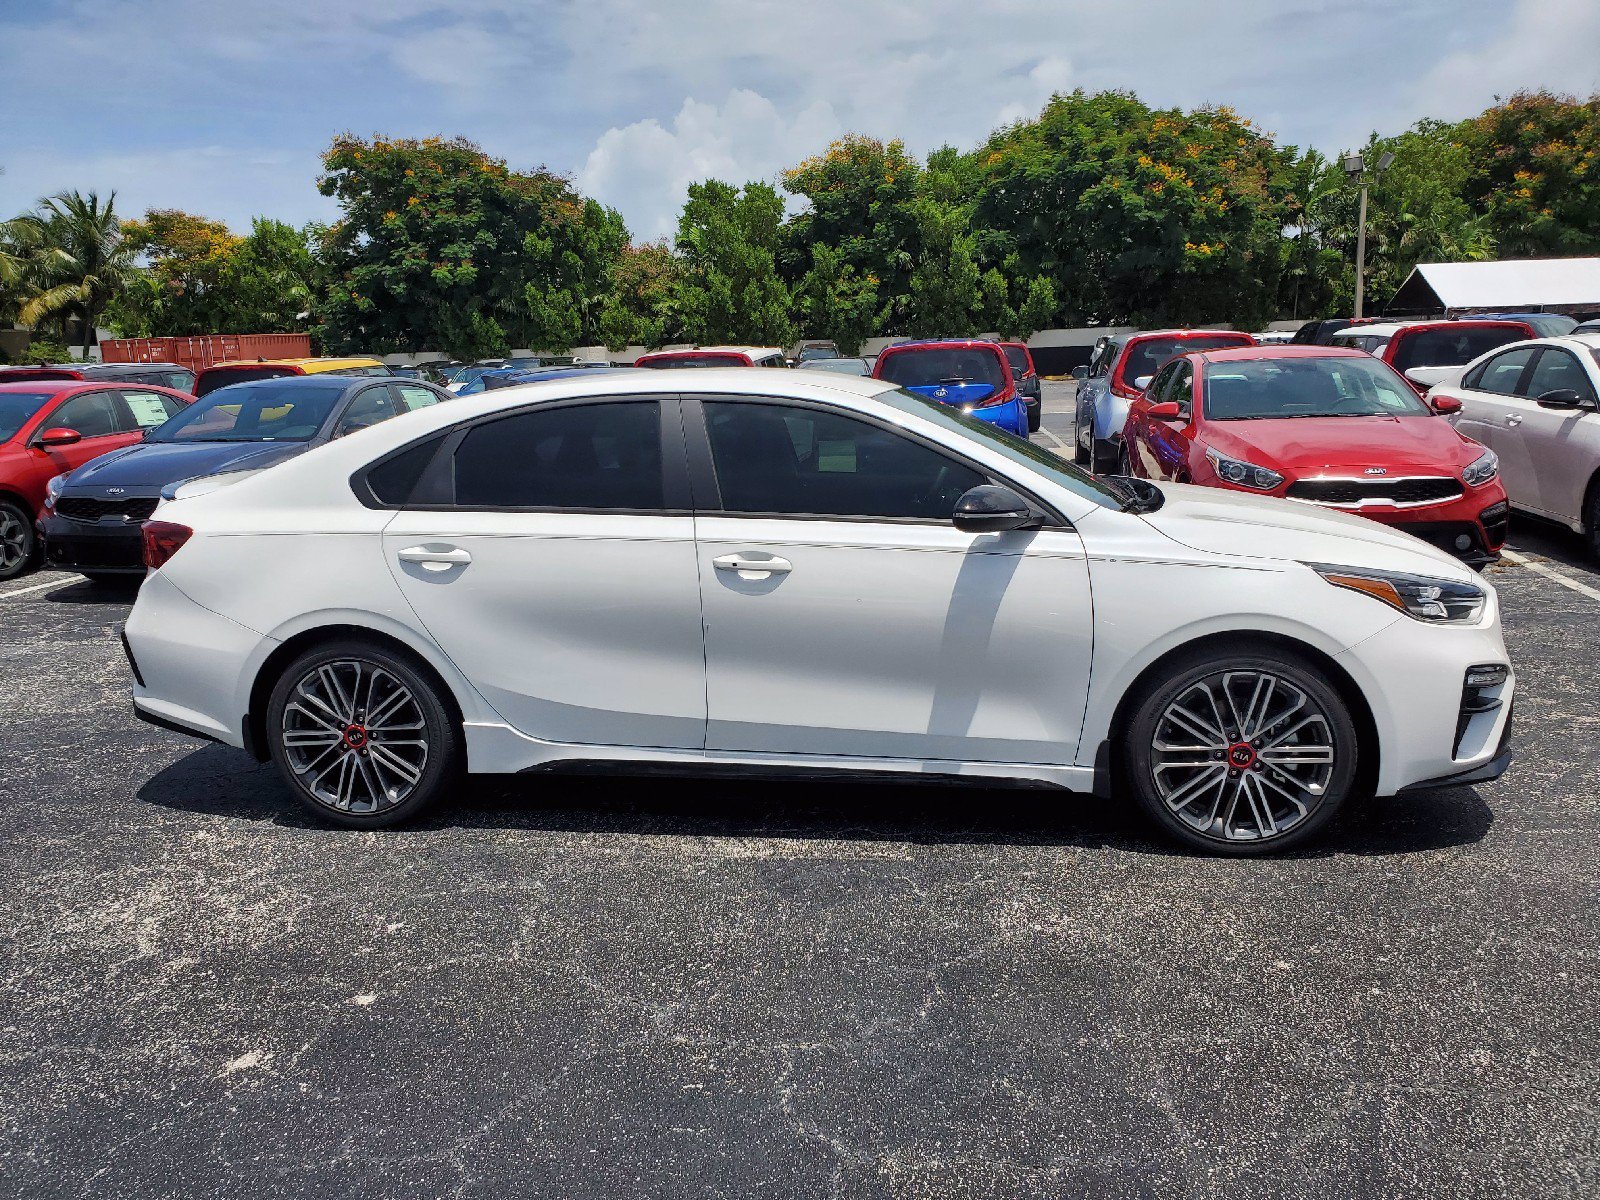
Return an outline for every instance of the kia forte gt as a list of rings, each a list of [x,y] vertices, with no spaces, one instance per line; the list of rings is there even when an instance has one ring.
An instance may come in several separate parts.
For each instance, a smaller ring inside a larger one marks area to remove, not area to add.
[[[410,413],[235,482],[196,480],[178,489],[143,529],[150,572],[126,626],[136,712],[148,720],[271,758],[292,794],[324,820],[351,827],[389,826],[446,795],[461,773],[549,772],[612,763],[678,771],[798,769],[1047,785],[1139,806],[1166,834],[1190,847],[1236,855],[1285,848],[1315,836],[1353,795],[1488,780],[1504,770],[1513,685],[1493,589],[1449,555],[1371,522],[1302,505],[1168,483],[1095,479],[992,425],[879,380],[715,367],[669,378],[623,373],[527,385]]]

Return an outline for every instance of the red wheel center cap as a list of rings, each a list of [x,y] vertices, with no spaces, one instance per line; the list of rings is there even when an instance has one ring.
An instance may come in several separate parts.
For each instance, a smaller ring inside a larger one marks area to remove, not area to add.
[[[350,725],[344,732],[343,739],[347,747],[351,749],[360,749],[366,744],[367,734],[363,726],[357,725]]]
[[[1244,770],[1250,768],[1255,762],[1257,757],[1256,752],[1249,744],[1241,742],[1230,746],[1228,753],[1229,765],[1238,770]]]

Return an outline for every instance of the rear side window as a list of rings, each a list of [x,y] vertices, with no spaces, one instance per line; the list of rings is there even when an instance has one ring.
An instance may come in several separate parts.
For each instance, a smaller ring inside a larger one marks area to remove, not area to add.
[[[366,479],[368,488],[379,504],[401,506],[407,503],[427,467],[432,461],[446,435],[439,435],[407,448],[377,464],[368,471]]]
[[[537,409],[474,426],[462,441],[454,458],[456,506],[466,508],[538,508],[588,510],[654,511],[664,507],[660,408],[656,401],[572,405]]]
[[[1532,346],[1508,351],[1491,359],[1462,381],[1465,388],[1504,395],[1517,395],[1518,384],[1535,351]]]
[[[901,434],[853,418],[818,410],[774,404],[710,401],[703,405],[724,510],[729,512],[948,521],[962,493],[988,480],[981,472]]]
[[[1020,377],[1031,369],[1026,350],[1021,347],[1007,346],[1002,348],[1014,374]]]
[[[397,390],[404,401],[408,412],[434,405],[439,402],[439,396],[430,389],[410,384],[400,384]]]
[[[1467,327],[1459,329],[1443,328],[1423,331],[1410,335],[1403,333],[1396,335],[1400,340],[1390,365],[1402,372],[1413,367],[1458,366],[1472,361],[1497,347],[1526,339],[1525,332],[1514,328],[1478,328]]]
[[[1592,402],[1596,396],[1583,366],[1575,355],[1554,347],[1545,347],[1540,354],[1529,382],[1527,393],[1532,400],[1555,391],[1575,391],[1583,399]]]
[[[122,432],[126,422],[122,420],[114,393],[108,389],[76,395],[67,400],[46,419],[49,426],[72,429],[86,439]]]

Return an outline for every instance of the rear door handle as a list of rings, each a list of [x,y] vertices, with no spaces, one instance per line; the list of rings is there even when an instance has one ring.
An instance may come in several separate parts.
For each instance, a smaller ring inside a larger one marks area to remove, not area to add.
[[[1509,426],[1514,427],[1520,425],[1524,419],[1522,415],[1513,413],[1506,416],[1505,423]]]
[[[773,575],[788,574],[793,568],[789,561],[779,557],[749,558],[739,554],[731,554],[713,558],[713,566],[720,571],[736,572],[743,579],[761,579]]]
[[[402,562],[420,564],[428,571],[437,572],[447,571],[452,567],[469,564],[473,558],[467,550],[452,546],[437,544],[428,544],[408,547],[397,552],[397,558]]]

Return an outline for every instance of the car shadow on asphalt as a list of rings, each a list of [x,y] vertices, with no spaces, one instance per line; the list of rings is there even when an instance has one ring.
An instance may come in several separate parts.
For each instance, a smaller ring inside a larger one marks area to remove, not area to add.
[[[1571,568],[1586,575],[1597,573],[1600,569],[1587,538],[1556,522],[1515,514],[1511,528],[1510,547],[1525,555],[1546,559],[1553,563]]]
[[[449,799],[403,830],[412,834],[468,829],[637,836],[879,841],[919,844],[982,844],[1081,847],[1162,856],[1187,854],[1160,839],[1128,805],[1045,789],[966,787],[878,782],[552,774],[468,778]],[[1473,844],[1485,838],[1495,818],[1476,789],[1455,788],[1356,804],[1312,846],[1282,857],[1311,858],[1338,855],[1405,855]],[[303,829],[328,828],[298,805],[273,768],[227,747],[207,746],[181,758],[152,777],[138,791],[139,800],[168,810]]]
[[[135,599],[142,577],[132,577],[126,581],[121,580],[98,582],[82,579],[72,582],[65,582],[59,587],[45,593],[41,598],[50,603],[81,605],[116,605],[126,607]]]

